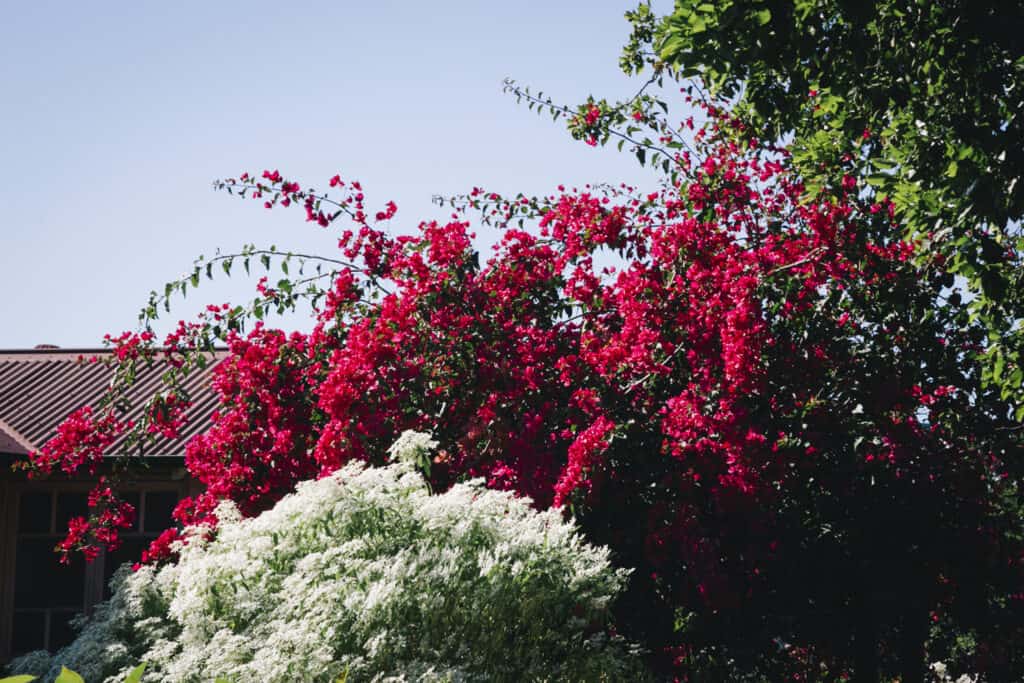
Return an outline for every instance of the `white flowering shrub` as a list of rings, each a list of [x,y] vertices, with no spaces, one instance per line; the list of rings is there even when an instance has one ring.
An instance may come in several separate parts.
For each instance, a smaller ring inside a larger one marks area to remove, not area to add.
[[[558,511],[536,512],[526,500],[471,482],[434,496],[411,464],[434,445],[427,436],[405,435],[391,452],[395,465],[377,469],[353,463],[323,480],[305,482],[268,512],[245,520],[229,502],[218,508],[218,530],[191,529],[177,563],[117,575],[114,595],[84,627],[77,640],[52,658],[47,680],[62,664],[77,670],[89,681],[118,681],[139,662],[147,663],[146,680],[207,682],[221,676],[233,681],[346,681],[595,680],[634,680],[642,676],[637,653],[606,632],[609,603],[624,586],[626,572],[611,568],[607,550],[587,545]],[[31,662],[28,656],[14,667],[23,673]]]
[[[954,679],[948,671],[947,666],[941,662],[934,662],[929,667],[935,678],[935,683],[979,683],[979,679],[966,674],[961,674],[958,678]]]

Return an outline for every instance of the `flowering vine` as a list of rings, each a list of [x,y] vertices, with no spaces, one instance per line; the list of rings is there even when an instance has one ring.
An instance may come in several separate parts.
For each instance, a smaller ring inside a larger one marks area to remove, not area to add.
[[[426,469],[435,491],[472,477],[576,514],[592,541],[609,544],[620,563],[638,569],[623,614],[624,627],[642,633],[664,668],[685,672],[703,647],[729,639],[765,644],[772,636],[807,645],[781,666],[788,674],[809,666],[811,647],[842,664],[871,635],[926,626],[930,609],[971,620],[958,604],[958,586],[977,578],[979,564],[1002,567],[984,580],[994,587],[1019,578],[1023,548],[1001,529],[1019,527],[1020,436],[1007,404],[982,385],[976,360],[983,347],[982,331],[948,293],[952,279],[941,257],[928,258],[921,244],[904,241],[888,200],[864,187],[853,165],[836,169],[834,186],[809,190],[791,168],[787,149],[752,138],[741,120],[691,88],[683,100],[696,113],[671,126],[645,94],[619,107],[590,101],[569,119],[573,132],[592,144],[617,137],[639,155],[658,154],[666,175],[654,193],[628,187],[571,189],[543,197],[507,197],[478,188],[453,201],[450,220],[420,223],[415,233],[395,237],[385,228],[398,214],[393,202],[372,210],[359,183],[335,175],[322,193],[272,170],[225,180],[217,186],[275,210],[298,207],[305,220],[337,231],[339,254],[323,257],[250,249],[197,263],[193,275],[152,297],[142,319],[148,323],[175,289],[185,290],[216,264],[278,263],[286,278],[260,281],[258,298],[248,307],[216,306],[158,342],[149,332],[114,338],[120,380],[130,382],[132,364],[164,362],[178,379],[205,361],[215,340],[227,344],[227,356],[214,370],[213,388],[221,402],[207,429],[187,446],[186,466],[206,490],[174,512],[180,524],[215,524],[217,503],[229,499],[247,516],[267,509],[303,480],[326,476],[355,460],[378,464],[394,436],[408,430],[429,431],[440,445]],[[116,394],[97,410],[76,412],[31,462],[37,472],[95,466],[105,445],[122,432],[147,438],[179,428],[189,397],[173,382],[138,425],[119,422]],[[113,541],[128,512],[109,501],[96,525],[75,519],[65,550]],[[269,308],[294,308],[306,299],[317,318],[312,332],[287,334],[250,321]],[[483,261],[474,247],[471,214],[503,230],[491,256]],[[852,625],[830,626],[814,615],[824,607],[854,613]],[[159,561],[174,547],[174,529],[155,542],[142,561]],[[900,547],[912,547],[915,560],[892,564]],[[865,584],[862,577],[885,572],[888,586]]]

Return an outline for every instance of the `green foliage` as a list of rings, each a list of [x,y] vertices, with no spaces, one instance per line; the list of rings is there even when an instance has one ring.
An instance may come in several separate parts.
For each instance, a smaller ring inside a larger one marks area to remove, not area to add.
[[[134,668],[129,674],[127,678],[125,679],[125,683],[138,683],[140,682],[145,671],[146,665],[147,664],[143,663]]]
[[[1024,195],[1019,186],[1024,169],[1024,120],[1018,115],[1024,103],[1024,5],[1018,2],[981,3],[959,0],[849,2],[842,0],[678,0],[674,11],[666,17],[654,17],[646,5],[627,15],[634,27],[621,64],[628,71],[671,69],[684,78],[701,78],[715,94],[737,100],[741,114],[769,139],[793,138],[794,159],[808,178],[811,194],[843,165],[872,193],[890,197],[907,232],[931,251],[944,254],[969,289],[974,313],[988,328],[986,380],[1015,402],[1018,420],[1024,417],[1024,238],[1020,222],[1024,214]]]
[[[60,673],[55,680],[54,683],[84,683],[84,679],[79,674],[62,666]]]
[[[83,678],[76,672],[66,667],[62,666],[60,672],[53,683],[85,683]],[[124,683],[140,683],[146,667],[145,663],[135,666],[124,680]],[[33,675],[23,674],[0,679],[0,683],[29,683],[38,679],[38,677]]]

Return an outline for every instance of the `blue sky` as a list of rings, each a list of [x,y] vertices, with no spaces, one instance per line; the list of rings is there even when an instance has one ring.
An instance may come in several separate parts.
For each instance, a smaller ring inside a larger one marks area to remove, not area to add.
[[[210,189],[213,179],[269,167],[318,187],[336,173],[363,181],[371,208],[393,199],[400,208],[391,230],[412,232],[420,220],[445,215],[429,201],[433,194],[455,194],[479,185],[504,192],[546,192],[558,185],[605,181],[654,185],[654,176],[611,148],[595,150],[570,139],[562,124],[535,115],[500,90],[506,75],[574,105],[588,96],[626,97],[639,85],[618,71],[618,54],[629,32],[623,14],[632,1],[526,1],[517,2],[229,3],[197,2],[18,3],[7,8],[0,26],[0,264],[6,291],[0,299],[0,349],[48,343],[68,347],[97,346],[105,333],[131,329],[148,292],[189,270],[195,256],[233,250],[245,243],[330,252],[335,240],[294,211],[269,211]],[[252,295],[253,282],[238,281],[205,286],[171,312],[185,318],[204,303],[239,302]],[[668,12],[671,2],[654,2],[655,11]]]

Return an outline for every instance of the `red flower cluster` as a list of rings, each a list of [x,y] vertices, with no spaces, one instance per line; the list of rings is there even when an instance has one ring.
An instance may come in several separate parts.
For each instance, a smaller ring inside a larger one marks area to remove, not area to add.
[[[668,648],[681,642],[672,625],[686,609],[722,616],[775,605],[778,612],[854,600],[846,584],[807,578],[823,562],[828,572],[884,570],[888,550],[911,538],[930,559],[898,579],[907,585],[926,584],[938,595],[967,569],[926,537],[990,558],[1010,552],[992,534],[978,535],[998,515],[976,492],[1011,493],[1007,453],[962,428],[965,414],[977,425],[998,423],[1006,407],[984,391],[966,358],[978,348],[978,333],[961,310],[935,307],[949,280],[942,264],[902,239],[886,200],[860,196],[855,176],[840,170],[837,187],[807,201],[805,188],[789,169],[786,152],[745,137],[741,123],[707,106],[708,123],[697,133],[697,149],[673,160],[689,177],[646,196],[626,187],[604,193],[567,191],[541,199],[508,199],[476,189],[465,202],[506,226],[491,258],[481,265],[463,212],[446,223],[424,222],[415,236],[391,237],[368,220],[361,186],[334,176],[328,184],[350,193],[326,210],[328,200],[273,172],[240,180],[255,196],[285,197],[305,207],[307,219],[327,226],[344,215],[354,223],[340,235],[339,249],[354,265],[338,268],[321,302],[313,332],[288,334],[258,325],[249,334],[227,333],[229,356],[214,372],[221,405],[208,429],[188,445],[187,468],[207,489],[175,512],[181,523],[211,522],[217,500],[232,499],[246,515],[258,513],[306,478],[325,475],[354,459],[383,462],[388,444],[405,429],[430,430],[443,446],[428,474],[437,488],[471,476],[530,496],[538,506],[572,506],[592,540],[609,544],[643,584],[636,620],[655,611],[666,626],[651,644]],[[95,457],[123,427],[108,415],[96,420],[87,408],[69,419],[55,440],[34,457],[38,467],[73,470]],[[172,393],[153,406],[148,429],[173,430],[181,407]],[[170,530],[154,543],[143,561],[164,558],[177,534]],[[577,124],[600,126],[601,110],[591,105]],[[910,514],[909,501],[928,511],[955,507],[957,515]],[[87,530],[76,520],[67,547],[81,546]],[[391,202],[375,218],[389,221],[397,209]],[[517,217],[534,220],[537,228],[511,226]],[[169,344],[194,334],[183,326]],[[819,633],[794,634],[812,643]]]
[[[73,412],[58,426],[56,435],[39,450],[31,455],[31,467],[30,476],[37,474],[50,474],[56,466],[69,475],[84,467],[91,473],[95,473],[101,461],[104,451],[132,424],[120,421],[113,413],[106,413],[98,417],[94,416],[92,407],[87,406]]]
[[[92,512],[90,519],[79,517],[72,518],[69,522],[68,536],[57,546],[63,563],[68,563],[72,552],[80,550],[89,562],[98,555],[100,546],[104,546],[109,550],[116,550],[120,545],[119,531],[133,528],[135,520],[135,510],[133,506],[117,498],[103,477],[88,496],[88,506]]]

